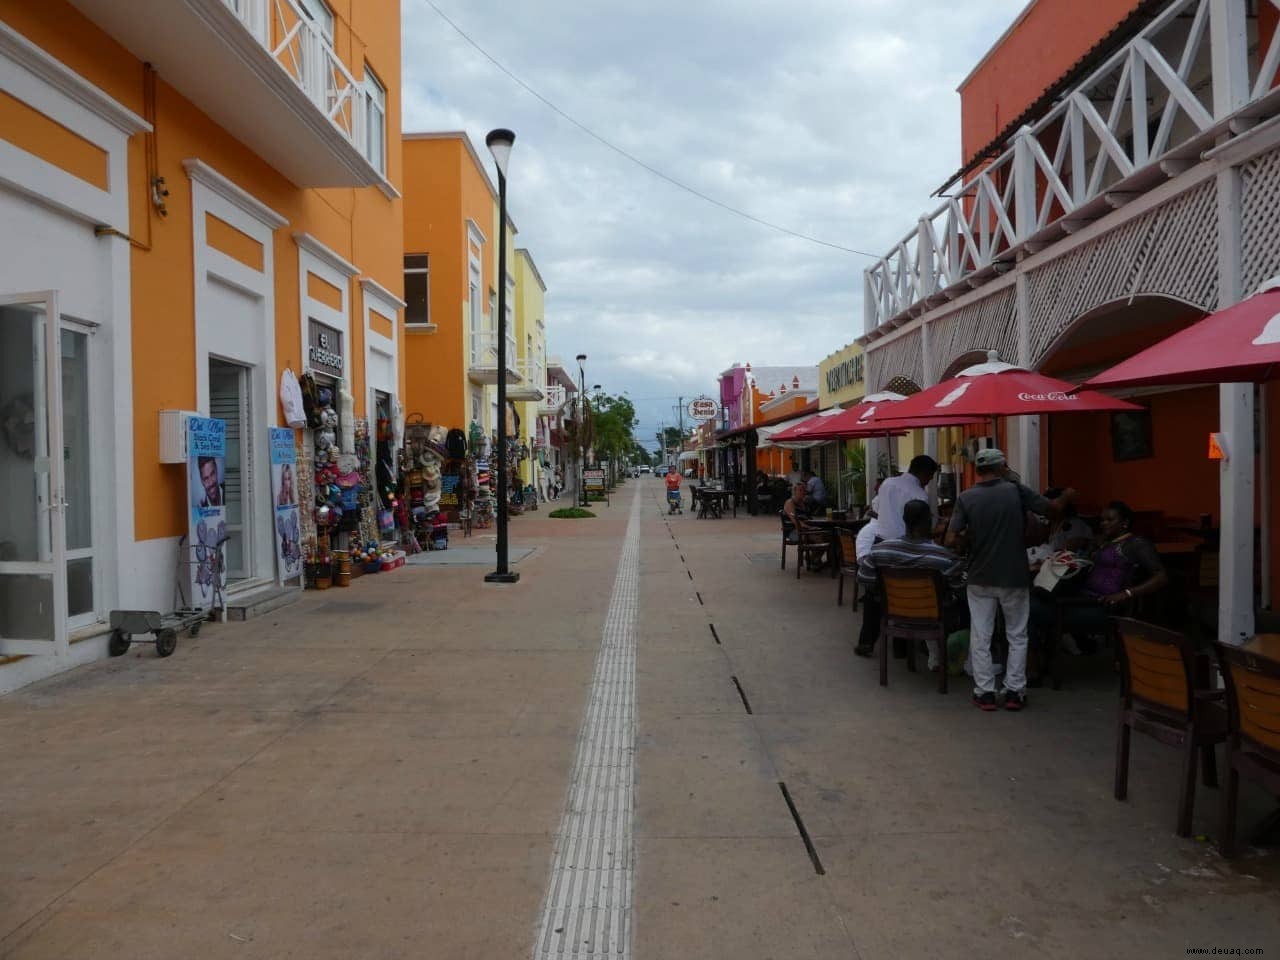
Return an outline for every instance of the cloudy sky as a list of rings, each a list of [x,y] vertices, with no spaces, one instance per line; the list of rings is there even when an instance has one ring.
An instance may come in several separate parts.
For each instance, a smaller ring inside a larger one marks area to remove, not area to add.
[[[444,14],[533,89],[602,138],[694,189],[752,215],[843,246],[884,254],[935,201],[928,196],[959,164],[959,99],[955,87],[1025,5],[1025,0],[980,0],[976,3],[886,0],[694,0],[602,3],[598,0],[544,0],[522,4],[489,0],[433,0]],[[587,384],[630,395],[640,415],[637,437],[650,446],[660,420],[672,422],[675,397],[714,393],[716,373],[739,361],[759,366],[813,364],[862,333],[861,272],[868,258],[795,239],[724,211],[665,182],[592,138],[514,83],[444,21],[426,0],[404,0],[404,129],[468,131],[481,151],[486,130],[505,125],[517,133],[507,184],[511,213],[548,286],[549,351],[572,363],[576,353],[587,353]]]

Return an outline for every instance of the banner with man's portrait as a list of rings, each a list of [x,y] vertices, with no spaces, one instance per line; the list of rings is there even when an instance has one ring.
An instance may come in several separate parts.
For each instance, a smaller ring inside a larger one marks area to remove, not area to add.
[[[284,582],[299,577],[302,571],[295,440],[294,429],[273,427],[269,432],[277,566],[279,579]]]
[[[225,493],[226,422],[221,419],[190,417],[187,421],[189,527],[188,534],[190,583],[189,604],[209,610],[216,602],[225,608],[225,591],[227,579],[225,544],[227,538]]]

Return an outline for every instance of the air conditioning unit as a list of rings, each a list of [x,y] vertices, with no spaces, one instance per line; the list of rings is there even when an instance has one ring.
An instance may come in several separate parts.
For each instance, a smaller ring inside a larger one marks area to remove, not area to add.
[[[187,462],[187,422],[189,418],[201,416],[197,411],[175,410],[160,410],[159,415],[159,462],[165,464],[183,464]]]

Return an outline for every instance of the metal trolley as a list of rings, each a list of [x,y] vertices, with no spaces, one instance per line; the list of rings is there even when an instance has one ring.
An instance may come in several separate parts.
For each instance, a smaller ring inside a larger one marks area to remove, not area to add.
[[[127,653],[133,643],[154,643],[158,657],[168,657],[176,650],[178,632],[185,631],[193,638],[197,636],[202,625],[223,602],[222,579],[226,536],[213,549],[204,545],[188,550],[186,535],[180,541],[175,583],[176,610],[168,615],[152,610],[112,610],[109,615],[111,630],[108,649],[113,658]],[[192,606],[186,596],[186,568],[208,563],[213,588],[212,603],[208,609]],[[151,639],[135,640],[134,635],[151,633]]]

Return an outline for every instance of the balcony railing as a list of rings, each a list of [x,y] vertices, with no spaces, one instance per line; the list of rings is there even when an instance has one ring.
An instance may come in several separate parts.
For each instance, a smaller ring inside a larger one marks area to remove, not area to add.
[[[567,396],[565,388],[559,384],[548,384],[543,389],[544,397],[538,409],[541,414],[551,415],[557,413],[564,404]]]
[[[358,151],[365,152],[363,99],[353,74],[333,50],[330,40],[294,0],[223,0],[312,102]]]
[[[491,379],[486,377],[485,382],[496,382],[498,362],[498,338],[495,330],[478,330],[472,332],[470,342],[470,357],[469,368],[473,374],[493,375]],[[506,339],[507,378],[509,383],[518,381],[519,376],[517,364],[516,343],[514,336],[509,334]]]
[[[1275,89],[1280,59],[1280,30],[1251,58],[1246,30],[1246,0],[1173,0],[1123,47],[1037,121],[1020,129],[1007,149],[916,225],[885,257],[864,271],[864,325],[867,334],[886,324],[903,322],[914,312],[957,296],[970,286],[1006,270],[1020,252],[1032,253],[1196,164],[1203,149],[1224,134],[1240,132],[1280,108],[1280,92]],[[1280,0],[1258,1],[1280,10]]]

